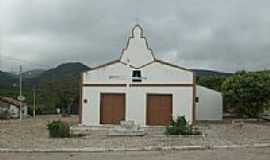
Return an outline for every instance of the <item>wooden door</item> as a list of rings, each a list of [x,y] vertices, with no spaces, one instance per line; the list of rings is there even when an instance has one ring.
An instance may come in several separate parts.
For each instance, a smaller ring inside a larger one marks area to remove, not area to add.
[[[120,120],[121,121],[125,119],[125,94],[101,94],[100,116],[100,120],[101,124],[120,124]]]
[[[147,125],[169,125],[172,118],[172,95],[155,95],[149,94],[147,97]]]

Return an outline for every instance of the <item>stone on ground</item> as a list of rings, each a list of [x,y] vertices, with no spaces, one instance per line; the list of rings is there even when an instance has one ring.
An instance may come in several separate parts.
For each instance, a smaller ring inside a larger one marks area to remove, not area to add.
[[[144,129],[139,126],[140,125],[135,124],[135,121],[134,121],[128,120],[130,121],[122,121],[120,122],[120,126],[117,126],[109,130],[109,135],[112,136],[143,136],[145,134]]]

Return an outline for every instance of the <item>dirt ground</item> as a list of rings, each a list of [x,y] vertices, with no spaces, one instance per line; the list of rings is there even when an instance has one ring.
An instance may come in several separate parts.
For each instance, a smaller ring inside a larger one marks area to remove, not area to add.
[[[258,149],[252,148],[254,149],[230,149],[208,150],[204,150],[182,151],[168,151],[160,152],[162,151],[134,152],[117,152],[95,153],[0,153],[0,159],[7,160],[66,160],[107,160],[105,159],[112,160],[147,160],[177,160],[181,159],[188,160],[270,160],[270,148],[262,148]]]
[[[51,115],[47,116],[39,116],[35,119],[16,120],[0,121],[0,148],[5,148],[16,149],[20,148],[27,149],[46,149],[69,148],[85,148],[89,147],[104,148],[121,148],[136,147],[159,146],[207,145],[222,145],[243,144],[266,143],[270,143],[270,123],[244,123],[243,125],[227,123],[202,123],[197,126],[201,129],[205,136],[166,136],[159,132],[149,130],[147,135],[142,137],[111,137],[104,134],[100,134],[100,132],[94,132],[87,136],[76,138],[49,138],[46,125],[52,120],[56,120],[60,118],[65,121],[75,124],[77,123],[78,117],[74,116],[66,118],[62,118],[55,115]]]

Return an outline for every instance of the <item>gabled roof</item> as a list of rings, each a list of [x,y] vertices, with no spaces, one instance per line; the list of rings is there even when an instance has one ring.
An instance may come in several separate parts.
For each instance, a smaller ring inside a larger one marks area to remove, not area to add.
[[[135,69],[140,69],[152,64],[156,62],[161,64],[166,65],[179,69],[195,73],[190,69],[188,69],[174,64],[161,60],[160,60],[156,58],[155,60],[138,68],[131,65],[128,66]],[[94,70],[106,67],[114,64],[119,63],[126,65],[129,65],[125,63],[120,61],[120,59],[116,59],[118,60],[111,61],[101,65],[97,66],[93,68],[92,68],[89,70],[88,71]]]
[[[5,103],[11,104],[17,106],[17,107],[21,105],[20,104],[23,106],[27,104],[25,103],[24,103],[11,97],[4,97],[0,96],[0,101],[4,102]]]
[[[183,70],[191,72],[195,73],[190,69],[189,69],[173,64],[168,62],[164,62],[166,61],[156,59],[155,62],[162,63],[160,64],[166,65],[177,68]]]
[[[91,70],[95,70],[101,68],[103,68],[107,66],[112,65],[116,63],[120,63],[120,59],[116,59],[118,60],[114,60],[101,65],[95,67],[90,69]]]

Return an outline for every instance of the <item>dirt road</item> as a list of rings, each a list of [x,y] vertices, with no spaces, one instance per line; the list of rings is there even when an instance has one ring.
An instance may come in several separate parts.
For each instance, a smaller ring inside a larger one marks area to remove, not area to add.
[[[118,152],[96,153],[0,153],[0,159],[7,160],[79,160],[77,159],[84,160],[106,160],[104,159],[113,160],[146,160],[144,159],[151,160],[159,160],[163,159],[170,160],[182,159],[189,160],[244,160],[270,160],[270,148],[254,148],[252,149],[234,149],[204,150],[182,151],[173,151],[159,152],[155,151],[143,152]]]

